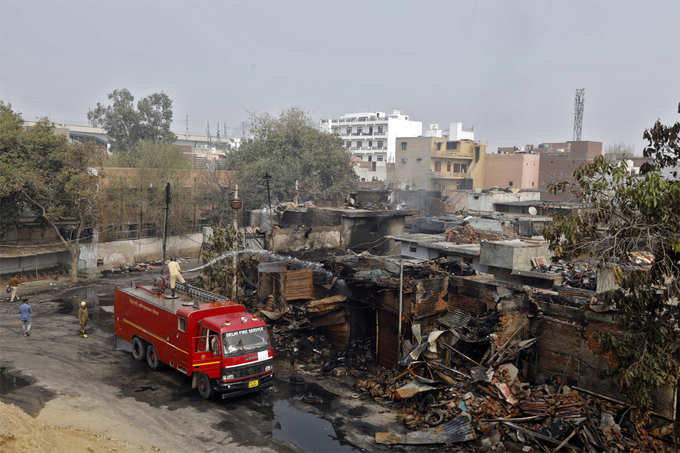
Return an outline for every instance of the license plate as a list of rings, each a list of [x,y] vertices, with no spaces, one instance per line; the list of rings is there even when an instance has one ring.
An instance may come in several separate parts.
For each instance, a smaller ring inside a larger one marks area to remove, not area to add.
[[[248,383],[248,388],[253,388],[258,386],[259,384],[259,380],[253,380]]]

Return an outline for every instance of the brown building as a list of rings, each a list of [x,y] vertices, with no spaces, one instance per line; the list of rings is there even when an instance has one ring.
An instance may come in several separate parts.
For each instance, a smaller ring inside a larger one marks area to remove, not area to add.
[[[570,142],[555,144],[543,144],[539,145],[540,158],[539,175],[539,190],[541,193],[541,199],[551,201],[574,201],[576,197],[573,193],[569,192],[560,193],[555,195],[550,193],[548,188],[549,184],[565,181],[573,182],[573,172],[586,162],[591,161],[596,157],[602,154],[602,143],[591,141],[570,141]]]
[[[541,155],[533,153],[522,153],[517,152],[505,154],[487,154],[486,159],[484,185],[487,189],[495,187],[525,189],[532,189],[537,190],[539,185],[539,167]]]
[[[413,190],[421,189],[441,191],[443,194],[461,189],[469,189],[484,188],[486,154],[486,145],[470,140],[449,140],[445,137],[418,137],[414,138],[396,138],[395,182],[399,188]]]

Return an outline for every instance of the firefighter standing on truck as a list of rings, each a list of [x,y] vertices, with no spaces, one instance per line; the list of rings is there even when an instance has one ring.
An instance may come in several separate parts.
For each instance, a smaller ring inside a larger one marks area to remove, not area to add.
[[[176,297],[175,291],[176,293],[176,281],[179,281],[181,283],[186,283],[181,274],[181,270],[180,265],[175,259],[176,258],[172,258],[168,263],[168,267],[170,275],[170,279],[171,297],[174,298]]]
[[[85,330],[86,326],[89,316],[87,306],[87,302],[83,300],[80,304],[80,307],[78,311],[78,317],[80,324],[80,330],[81,334],[84,338],[88,338]]]

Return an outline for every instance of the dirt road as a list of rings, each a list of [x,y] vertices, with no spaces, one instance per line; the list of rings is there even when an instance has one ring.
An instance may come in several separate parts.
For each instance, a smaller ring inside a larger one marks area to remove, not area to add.
[[[181,451],[329,451],[376,450],[373,434],[398,422],[376,403],[352,398],[351,382],[338,379],[319,379],[298,369],[293,372],[303,383],[286,379],[286,364],[276,364],[278,377],[271,391],[227,401],[202,401],[191,387],[189,378],[167,368],[154,372],[122,351],[113,349],[111,310],[104,307],[112,305],[113,286],[130,283],[120,280],[102,281],[91,285],[51,291],[32,297],[33,315],[33,335],[22,337],[16,303],[0,302],[0,401],[16,404],[42,423],[81,430],[142,450]],[[91,297],[99,293],[99,307],[94,307],[89,338],[80,338],[74,306],[88,292]]]

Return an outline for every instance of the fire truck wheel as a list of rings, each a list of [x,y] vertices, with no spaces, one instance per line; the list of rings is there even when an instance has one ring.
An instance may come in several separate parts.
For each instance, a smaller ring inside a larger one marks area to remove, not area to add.
[[[153,370],[158,369],[159,365],[158,357],[156,349],[153,344],[149,344],[146,349],[146,360],[149,367]]]
[[[197,377],[197,388],[199,393],[202,398],[207,400],[212,397],[213,391],[211,385],[210,380],[206,374],[200,373]]]
[[[137,360],[143,360],[146,354],[145,345],[144,341],[137,337],[132,338],[132,357]]]

